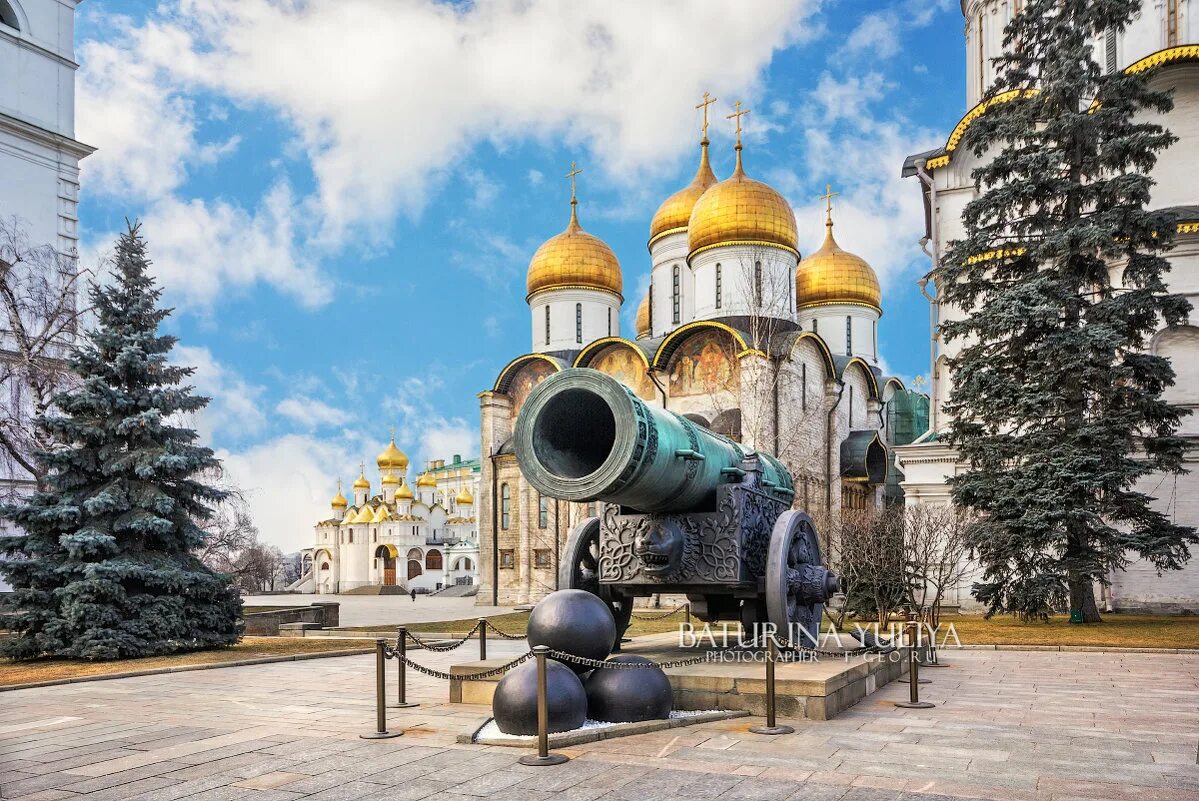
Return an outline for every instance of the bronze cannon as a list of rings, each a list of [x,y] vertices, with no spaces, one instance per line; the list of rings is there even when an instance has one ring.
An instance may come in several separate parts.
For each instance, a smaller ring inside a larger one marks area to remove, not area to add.
[[[602,501],[602,515],[585,519],[570,535],[559,565],[559,588],[588,590],[606,601],[616,617],[619,638],[629,623],[634,599],[660,593],[685,594],[691,602],[692,614],[704,622],[740,621],[748,632],[760,624],[772,623],[779,639],[810,646],[818,635],[824,603],[838,590],[838,578],[823,566],[816,530],[808,514],[791,509],[795,493],[791,473],[773,456],[752,451],[673,412],[649,406],[624,385],[604,373],[589,369],[566,369],[548,378],[533,390],[523,406],[515,431],[515,450],[523,475],[541,494],[573,502]]]

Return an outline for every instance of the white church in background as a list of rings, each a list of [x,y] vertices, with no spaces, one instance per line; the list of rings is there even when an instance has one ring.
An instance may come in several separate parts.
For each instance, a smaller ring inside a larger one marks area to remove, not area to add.
[[[475,504],[480,472],[479,460],[454,456],[450,462],[435,460],[415,479],[415,487],[408,484],[409,457],[392,440],[375,461],[380,475],[379,492],[374,492],[363,468],[351,488],[351,498],[345,498],[340,487],[330,502],[331,515],[314,526],[314,546],[301,552],[301,578],[287,589],[294,591],[316,593],[398,594],[411,592],[469,595],[477,591],[479,564],[479,540]]]
[[[1191,323],[1161,330],[1151,341],[1153,352],[1170,358],[1178,379],[1165,397],[1195,413],[1183,419],[1181,433],[1190,441],[1185,463],[1188,475],[1152,475],[1139,489],[1157,499],[1157,506],[1182,524],[1199,526],[1199,204],[1199,0],[1146,0],[1137,18],[1123,34],[1108,33],[1095,41],[1095,53],[1108,72],[1156,69],[1154,88],[1172,90],[1175,108],[1160,120],[1179,140],[1160,155],[1155,171],[1151,208],[1174,211],[1179,222],[1175,248],[1168,255],[1172,268],[1167,280],[1172,291],[1185,295],[1192,303]],[[922,195],[926,212],[925,242],[934,262],[951,241],[963,238],[962,211],[979,194],[971,175],[978,159],[958,146],[968,126],[987,111],[981,100],[995,76],[992,60],[1002,49],[1003,29],[1022,5],[1021,0],[963,0],[968,110],[940,148],[909,157],[902,168]],[[944,343],[933,330],[932,352],[932,406],[929,432],[914,443],[896,447],[897,464],[905,476],[902,486],[908,502],[948,503],[946,478],[966,470],[953,449],[940,440],[948,424],[943,408],[951,393],[952,377],[944,364],[960,350],[961,342]],[[1199,555],[1196,551],[1188,568],[1159,577],[1151,566],[1138,560],[1110,577],[1111,588],[1098,600],[1109,609],[1199,610]],[[958,318],[961,311],[938,303],[929,284],[934,321]],[[970,605],[968,586],[959,593],[964,606]]]

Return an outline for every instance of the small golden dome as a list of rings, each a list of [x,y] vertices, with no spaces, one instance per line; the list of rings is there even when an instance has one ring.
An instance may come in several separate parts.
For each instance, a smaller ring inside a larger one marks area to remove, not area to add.
[[[831,212],[826,224],[826,238],[821,248],[800,262],[796,275],[796,299],[798,308],[838,303],[863,305],[874,309],[881,314],[881,288],[875,272],[865,260],[840,248],[833,237],[833,226]]]
[[[692,211],[696,203],[706,190],[718,182],[709,162],[709,141],[705,137],[701,142],[701,160],[696,173],[690,184],[669,197],[659,206],[651,221],[649,245],[662,236],[672,233],[681,233],[687,230]]]
[[[398,485],[400,483],[400,479],[393,473],[389,473],[382,478],[381,485],[386,486]]]
[[[736,244],[762,245],[786,249],[798,255],[798,235],[794,212],[783,196],[767,184],[748,178],[743,171],[740,145],[738,145],[736,167],[731,177],[712,186],[703,193],[693,208],[688,226],[690,259],[700,251],[721,245]]]
[[[342,525],[348,525],[354,522],[356,513],[353,509],[349,509],[346,513],[341,522]]]
[[[437,487],[437,481],[430,472],[426,472],[417,479],[417,487]]]
[[[342,493],[341,483],[339,479],[337,494],[331,499],[331,507],[343,509],[348,506],[348,502]]]
[[[650,298],[648,291],[639,305],[636,314],[636,338],[641,339],[649,337],[651,332],[650,309]]]
[[[406,480],[403,480],[399,488],[397,489],[395,497],[397,501],[402,500],[413,500],[415,496],[412,490],[407,484]]]
[[[473,497],[467,488],[463,487],[456,497],[455,500],[458,505],[468,505],[473,504]]]
[[[373,512],[369,504],[364,504],[359,511],[353,522],[357,524],[364,524],[371,523],[374,517]]]
[[[386,449],[379,454],[377,458],[377,466],[381,469],[387,469],[406,470],[409,465],[409,458],[397,447],[393,437]]]
[[[585,232],[577,222],[577,200],[572,198],[571,218],[566,230],[543,243],[530,261],[527,277],[527,299],[539,291],[558,288],[579,287],[608,291],[622,298],[623,283],[620,265],[612,249],[599,238]]]
[[[385,505],[380,504],[375,513],[371,521],[373,523],[379,523],[387,521],[389,517],[388,511]]]
[[[366,478],[362,470],[359,477],[354,481],[352,485],[354,489],[370,489],[370,482]]]

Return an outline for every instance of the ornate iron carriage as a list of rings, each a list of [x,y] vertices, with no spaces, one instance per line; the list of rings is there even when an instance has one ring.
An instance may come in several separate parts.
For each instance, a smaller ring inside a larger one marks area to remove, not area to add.
[[[634,599],[660,593],[687,594],[693,615],[706,622],[734,619],[750,630],[754,624],[772,623],[780,638],[795,644],[810,644],[818,634],[823,605],[838,589],[838,578],[823,566],[816,530],[808,514],[791,509],[795,491],[790,473],[774,456],[746,451],[740,445],[673,412],[648,406],[623,385],[601,372],[570,368],[548,378],[531,393],[522,410],[515,434],[516,454],[526,479],[544,495],[578,502],[603,501],[602,514],[586,519],[572,531],[560,563],[560,588],[587,589],[603,598],[615,614],[619,634],[628,627]]]

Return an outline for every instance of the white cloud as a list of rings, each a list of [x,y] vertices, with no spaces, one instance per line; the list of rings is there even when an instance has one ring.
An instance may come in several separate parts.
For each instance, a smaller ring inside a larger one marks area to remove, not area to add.
[[[210,404],[195,415],[191,422],[199,433],[201,442],[212,443],[214,434],[218,433],[222,438],[235,440],[260,434],[265,427],[266,417],[262,410],[265,387],[248,383],[242,376],[218,363],[207,348],[193,346],[177,345],[172,353],[172,361],[179,365],[195,367],[195,372],[190,380],[199,394],[212,398]]]
[[[872,59],[882,60],[892,58],[900,52],[899,32],[900,28],[898,16],[892,10],[865,15],[847,38],[839,53],[846,55],[868,55]]]
[[[275,411],[291,420],[306,430],[311,430],[319,427],[332,426],[343,424],[348,420],[347,412],[314,398],[305,396],[293,396],[283,400],[276,405]]]
[[[480,447],[479,431],[460,418],[445,419],[441,417],[426,421],[420,434],[420,452],[426,459],[441,458],[448,460],[455,454],[468,458],[477,455]]]

